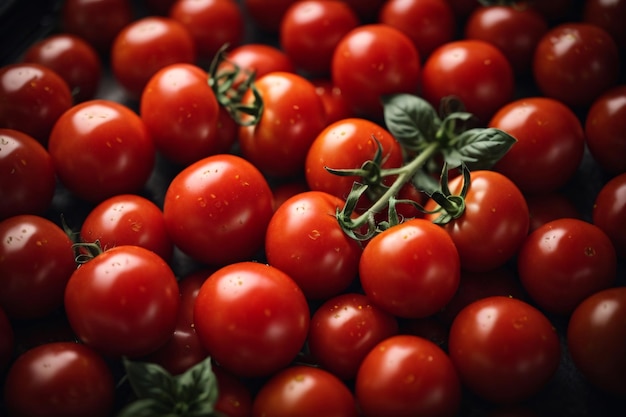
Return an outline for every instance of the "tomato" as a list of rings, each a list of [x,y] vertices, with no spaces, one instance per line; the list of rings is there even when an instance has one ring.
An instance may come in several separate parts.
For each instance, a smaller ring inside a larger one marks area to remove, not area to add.
[[[51,157],[45,148],[30,135],[11,129],[0,129],[0,187],[3,195],[0,201],[0,220],[19,214],[43,214],[51,204],[56,185],[55,171]]]
[[[345,234],[335,217],[337,209],[343,207],[344,201],[339,198],[320,191],[310,191],[293,196],[277,208],[268,225],[265,238],[265,253],[269,264],[288,274],[299,286],[308,299],[325,300],[347,289],[357,276],[359,261],[362,250],[360,244]]]
[[[4,371],[7,366],[12,362],[15,345],[15,337],[12,325],[3,308],[0,306],[0,371]]]
[[[115,383],[111,372],[103,358],[89,348],[81,344],[66,342],[58,342],[35,347],[18,357],[11,367],[7,375],[4,388],[4,398],[9,416],[65,416],[69,417],[90,416],[109,416],[113,409],[114,403]]]
[[[562,187],[572,178],[582,161],[585,145],[585,135],[580,121],[572,110],[560,101],[545,97],[529,97],[516,100],[500,108],[489,122],[489,126],[500,129],[515,137],[517,141],[509,151],[494,165],[493,169],[507,176],[526,194],[551,193]]]
[[[366,295],[377,305],[386,311],[399,317],[412,318],[426,317],[437,312],[451,300],[457,289],[460,277],[460,264],[459,255],[453,241],[445,230],[429,221],[422,219],[412,219],[388,229],[371,239],[363,251],[359,266],[360,281]]]
[[[263,0],[242,0],[242,5],[251,18],[254,26],[264,32],[271,33],[278,33],[280,29],[280,25],[284,15],[290,6],[298,0],[274,0],[270,2]]]
[[[309,308],[303,293],[297,285],[287,274],[271,266],[255,262],[238,262],[221,268],[208,277],[200,289],[194,307],[194,321],[196,330],[201,342],[210,356],[226,370],[240,376],[247,377],[268,376],[288,365],[295,358],[305,342],[309,326],[310,317]]]
[[[216,97],[208,81],[208,74],[199,67],[191,64],[180,63],[169,65],[157,71],[146,84],[140,99],[140,116],[146,125],[157,150],[169,160],[184,166],[215,153],[219,150],[217,135],[220,107]]]
[[[449,336],[449,353],[464,385],[478,396],[491,402],[508,404],[522,402],[541,390],[549,381],[557,369],[561,356],[559,340],[555,329],[545,315],[532,305],[520,300],[503,296],[491,296],[473,302],[460,311],[453,321]]]
[[[68,319],[73,330],[84,344],[105,355],[115,357],[126,356],[132,358],[143,356],[154,351],[167,341],[174,331],[180,300],[179,290],[175,275],[163,259],[150,250],[138,246],[120,245],[103,252],[80,266],[70,277],[65,290],[64,304]]]
[[[264,242],[265,231],[273,212],[273,199],[271,190],[265,178],[253,165],[244,159],[234,155],[221,154],[204,158],[180,171],[171,182],[166,191],[163,211],[167,230],[175,245],[185,253],[199,262],[216,265],[223,265],[237,261],[248,260],[260,250]]]
[[[95,204],[117,194],[138,192],[144,186],[152,171],[155,161],[155,151],[153,142],[144,123],[136,113],[126,106],[110,100],[96,99],[77,104],[62,114],[51,133],[48,148],[59,178],[63,185],[77,197]]]
[[[257,79],[271,72],[295,72],[294,64],[286,53],[280,49],[274,46],[260,43],[247,43],[229,50],[226,54],[227,62],[223,63],[221,69],[227,69],[229,65],[234,64],[243,71],[254,72]]]
[[[421,66],[419,53],[410,38],[400,30],[386,24],[369,24],[360,26],[350,31],[340,40],[335,49],[331,63],[331,75],[333,83],[339,88],[351,107],[353,112],[360,117],[373,118],[377,120],[382,119],[383,111],[381,96],[394,93],[417,93]]]
[[[346,3],[354,10],[361,20],[361,22],[371,22],[375,21],[380,12],[381,9],[386,0],[370,0],[366,1],[358,0],[341,0]]]
[[[461,216],[446,223],[443,227],[451,237],[458,251],[463,269],[479,272],[488,271],[502,266],[515,255],[527,236],[530,221],[527,203],[519,188],[505,176],[495,171],[479,170],[470,173],[470,184],[465,200],[465,209]],[[460,194],[464,179],[459,176],[451,180],[449,186],[453,195]],[[426,210],[434,210],[439,206],[432,198],[425,206]],[[438,214],[424,216],[430,220],[434,220]]]
[[[236,1],[229,0],[183,0],[174,2],[169,10],[169,16],[183,24],[190,32],[194,40],[198,58],[209,62],[223,45],[237,46],[242,42],[244,35],[244,20],[242,11]]]
[[[256,86],[263,101],[263,112],[257,124],[249,126],[241,126],[239,132],[239,144],[242,155],[268,176],[282,178],[293,177],[304,172],[304,162],[309,148],[319,132],[326,126],[325,108],[313,84],[302,76],[287,72],[271,72],[256,80]],[[248,89],[241,102],[250,104],[255,99],[252,91]]]
[[[332,83],[332,80],[325,78],[318,78],[310,80],[316,88],[316,92],[321,98],[325,109],[326,117],[326,124],[328,125],[335,122],[352,116],[352,113],[348,104],[340,89]]]
[[[622,157],[626,152],[626,85],[619,85],[608,90],[594,101],[588,111],[584,123],[584,127],[586,143],[594,159],[600,166],[604,170],[611,174],[617,174],[626,172],[626,160]]]
[[[355,390],[358,403],[364,417],[391,416],[455,416],[459,410],[461,401],[461,388],[457,374],[449,357],[443,350],[433,343],[420,337],[408,335],[396,335],[379,342],[367,355],[360,366],[356,379]]]
[[[308,345],[312,358],[320,367],[329,371],[343,380],[352,380],[356,375],[359,367],[364,358],[371,349],[381,341],[398,333],[398,322],[395,317],[375,305],[363,294],[347,292],[331,298],[318,307],[311,319],[308,337]]]
[[[556,192],[552,193],[526,196],[527,205],[528,204],[530,219],[529,233],[535,230],[544,224],[550,221],[562,218],[572,218],[583,219],[581,214],[571,198],[562,193]]]
[[[588,23],[571,22],[559,25],[546,32],[537,45],[533,60],[533,75],[536,83],[543,95],[559,100],[569,106],[576,107],[585,107],[589,105],[605,91],[616,83],[619,75],[619,51],[613,38],[602,28]]]
[[[497,48],[488,42],[472,39],[465,39],[447,43],[434,50],[424,64],[421,75],[421,95],[437,109],[442,98],[449,96],[455,96],[461,100],[467,111],[475,115],[481,122],[486,123],[497,110],[513,98],[514,88],[514,77],[512,67],[505,55]]]
[[[456,35],[456,18],[449,2],[445,0],[391,0],[383,4],[378,17],[379,21],[397,28],[401,30],[410,37],[419,52],[420,58],[424,60],[438,47],[453,40]]]
[[[0,128],[14,129],[31,136],[43,144],[47,144],[49,134],[58,118],[73,105],[73,100],[68,84],[53,70],[40,64],[32,63],[13,63],[0,68]]]
[[[531,72],[532,62],[535,49],[539,41],[548,30],[548,21],[542,14],[530,7],[516,7],[495,5],[477,8],[469,17],[464,28],[464,38],[481,40],[491,43],[503,52],[517,74],[526,75]]]
[[[274,204],[273,202],[274,211],[290,198],[300,193],[310,191],[305,181],[300,179],[296,179],[296,180],[275,184],[272,187],[273,197]]]
[[[117,35],[111,47],[110,59],[113,76],[132,98],[140,96],[145,86],[153,75],[162,68],[175,63],[194,63],[197,57],[195,42],[189,30],[180,22],[171,18],[158,16],[147,16],[127,24]]]
[[[23,319],[42,318],[62,306],[64,289],[76,266],[71,241],[63,229],[51,221],[43,217],[25,214],[8,218],[0,222],[0,290],[0,305],[9,317]]]
[[[359,25],[359,18],[350,6],[342,2],[330,0],[307,0],[294,2],[285,12],[279,30],[279,42],[282,50],[286,53],[297,68],[309,74],[320,75],[329,74],[334,49],[343,36]]]
[[[626,260],[626,172],[613,178],[604,184],[596,196],[592,210],[592,220],[593,224],[602,229],[611,240],[618,256]]]
[[[521,247],[517,261],[519,278],[532,300],[543,309],[556,314],[569,315],[581,301],[595,292],[610,287],[617,278],[617,264],[615,250],[608,236],[598,227],[583,220],[563,218],[546,223],[531,233]]]
[[[230,417],[250,417],[252,413],[253,398],[249,387],[240,379],[234,375],[214,365],[212,368],[216,376],[218,388],[218,398],[215,404],[215,410],[219,411]]]
[[[599,0],[586,0],[584,2],[582,19],[584,22],[594,24],[603,28],[612,36],[619,48],[626,48],[626,28],[623,24],[622,16],[626,15],[626,1],[622,0],[609,1]]]
[[[616,287],[597,292],[582,301],[573,312],[568,323],[567,332],[567,344],[573,363],[590,382],[601,389],[618,396],[626,396],[626,381],[623,377],[626,373],[626,287]]]
[[[160,208],[149,199],[135,194],[121,194],[110,198],[98,204],[88,213],[81,226],[80,235],[83,242],[93,242],[98,241],[103,248],[107,249],[122,245],[132,245],[141,246],[156,253],[167,262],[171,259],[173,251],[173,244],[167,232],[163,214]]]

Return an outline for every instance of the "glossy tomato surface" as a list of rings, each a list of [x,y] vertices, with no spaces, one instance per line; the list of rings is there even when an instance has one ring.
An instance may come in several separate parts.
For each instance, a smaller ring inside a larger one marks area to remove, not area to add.
[[[612,241],[617,255],[626,260],[626,173],[617,176],[608,181],[601,189],[596,196],[592,213],[592,219],[593,223],[604,231]]]

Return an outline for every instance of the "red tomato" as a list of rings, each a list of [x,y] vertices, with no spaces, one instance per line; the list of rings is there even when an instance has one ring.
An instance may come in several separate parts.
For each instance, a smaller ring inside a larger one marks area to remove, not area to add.
[[[242,0],[243,6],[251,18],[254,26],[264,32],[273,33],[278,33],[280,28],[280,24],[284,15],[291,4],[295,3],[298,0],[274,0],[270,2],[263,0]]]
[[[449,353],[464,385],[478,396],[493,403],[518,403],[538,392],[546,385],[558,368],[561,356],[559,340],[556,331],[546,316],[533,306],[518,299],[501,296],[492,296],[473,302],[460,311],[452,324],[449,336]]]
[[[470,173],[470,185],[465,200],[465,210],[459,218],[452,220],[443,226],[454,242],[461,260],[461,267],[467,270],[481,272],[488,271],[502,266],[515,255],[527,236],[529,225],[529,216],[528,207],[524,197],[519,189],[513,182],[503,175],[493,171],[479,170]],[[457,195],[462,191],[463,178],[459,176],[451,180],[449,186],[452,194]],[[425,210],[434,210],[439,206],[432,198],[426,203]],[[428,220],[434,220],[439,214],[425,215]]]
[[[286,274],[274,267],[254,262],[241,262],[231,264],[220,269],[208,277],[200,289],[194,307],[194,321],[196,330],[201,342],[210,356],[226,370],[243,377],[268,376],[286,366],[295,358],[305,342],[309,326],[310,317],[309,308],[303,293],[294,281]]]
[[[585,135],[580,121],[574,112],[564,104],[554,99],[543,97],[529,97],[514,101],[500,108],[490,121],[489,126],[503,130],[518,139],[512,148],[494,165],[493,169],[507,176],[526,194],[544,194],[556,191],[563,186],[572,178],[582,161],[585,145]]]
[[[441,348],[426,339],[409,335],[398,335],[387,338],[375,346],[367,355],[360,366],[356,379],[355,391],[358,403],[364,417],[403,416],[415,415],[424,416],[456,416],[461,404],[461,388],[457,374],[449,357]]]
[[[141,246],[154,252],[163,258],[166,262],[171,259],[173,251],[173,244],[167,232],[163,214],[160,208],[150,200],[142,196],[131,194],[120,194],[104,201],[95,206],[84,219],[80,232],[81,239],[85,242],[93,242],[97,240],[105,250],[119,245],[132,245]]]
[[[217,379],[218,397],[215,406],[215,410],[223,413],[229,417],[250,417],[252,414],[252,409],[253,399],[249,387],[240,379],[234,375],[216,366],[212,367]]]
[[[546,194],[537,194],[525,196],[528,204],[530,219],[529,233],[535,230],[544,224],[550,221],[562,218],[575,218],[582,219],[582,215],[570,197],[557,192]]]
[[[619,75],[619,51],[613,38],[602,28],[588,23],[570,22],[551,28],[542,38],[537,45],[533,60],[533,75],[536,83],[543,95],[557,99],[569,106],[578,107],[584,107],[589,105],[604,92],[616,83]]]
[[[320,75],[329,75],[334,49],[344,35],[359,25],[358,17],[351,7],[343,2],[331,0],[308,0],[294,2],[286,11],[281,22],[279,33],[279,42],[282,50],[286,53],[297,68],[309,74]]]
[[[61,227],[42,217],[31,215],[19,215],[0,221],[0,290],[0,305],[9,317],[21,319],[42,318],[62,306],[65,286],[76,267],[71,240]]]
[[[356,375],[359,367],[364,358],[371,349],[381,341],[398,333],[398,323],[395,317],[376,306],[364,294],[352,293],[343,293],[324,302],[314,313],[311,319],[308,337],[308,346],[314,361],[322,367],[343,380],[352,380]]]
[[[139,97],[151,77],[160,69],[175,63],[194,63],[197,56],[194,40],[189,30],[178,21],[168,17],[152,16],[146,16],[125,26],[116,37],[111,48],[110,58],[112,71],[115,78],[131,97]]]
[[[15,338],[12,325],[3,308],[0,306],[0,371],[3,372],[13,359],[13,354],[15,347]]]
[[[55,171],[51,157],[45,148],[31,136],[16,130],[8,129],[0,129],[0,188],[2,192],[2,199],[0,199],[0,220],[19,214],[43,214],[50,205],[55,191],[56,183]]]
[[[602,169],[612,174],[617,174],[626,172],[626,135],[626,85],[620,85],[610,89],[593,102],[587,113],[584,125],[586,143],[594,159]]]
[[[339,198],[320,191],[310,191],[293,196],[277,208],[267,227],[265,239],[265,253],[269,264],[288,274],[299,286],[308,299],[325,300],[347,289],[357,276],[359,261],[362,250],[360,244],[344,233],[335,217],[337,209],[343,207],[344,201]]]
[[[626,287],[616,287],[597,292],[582,301],[573,312],[568,323],[567,332],[567,345],[574,364],[591,383],[603,390],[623,398],[626,394],[626,381],[624,377],[626,373]]]
[[[323,78],[311,79],[311,81],[316,88],[316,93],[321,97],[326,113],[326,124],[328,125],[335,122],[352,116],[351,110],[347,102],[340,89],[332,83],[330,79]]]
[[[381,96],[394,93],[417,93],[421,65],[419,53],[410,38],[400,30],[386,24],[369,24],[360,26],[347,33],[336,46],[331,63],[331,74],[333,82],[342,92],[355,114],[376,119],[382,119],[383,111]]]
[[[456,34],[456,19],[452,8],[448,1],[444,0],[391,0],[383,4],[378,17],[379,22],[398,28],[410,37],[417,49],[422,60],[426,59],[436,48],[454,39]]]
[[[53,160],[59,178],[63,185],[77,197],[95,203],[117,194],[138,192],[144,185],[152,172],[155,161],[155,149],[146,127],[140,117],[128,107],[113,101],[97,99],[88,101],[75,105],[61,116],[51,132],[48,149]],[[90,174],[86,179],[86,173]]]
[[[0,68],[0,128],[14,129],[31,136],[43,144],[47,144],[51,130],[59,117],[72,106],[73,100],[68,84],[53,70],[45,66],[34,63],[13,63]]]
[[[543,309],[552,313],[569,315],[581,301],[595,292],[610,287],[616,279],[617,262],[615,250],[608,236],[598,227],[583,220],[563,218],[546,223],[530,234],[520,249],[517,262],[519,278],[532,300]]]
[[[340,417],[354,417],[358,415],[353,395],[346,385],[334,375],[322,369],[302,365],[289,367],[275,374],[263,385],[254,399],[252,417],[259,417],[271,416],[276,417],[290,417],[294,416],[303,417],[331,416]]]
[[[115,381],[107,364],[101,356],[82,344],[67,342],[59,342],[38,346],[19,356],[8,372],[4,386],[4,398],[9,416],[52,416],[81,417],[85,416],[106,417],[113,411],[115,390]]]
[[[596,196],[592,211],[592,216],[593,224],[602,229],[611,240],[618,256],[626,260],[626,172],[609,180],[600,190]]]
[[[326,125],[326,115],[324,106],[313,84],[302,76],[287,72],[271,72],[256,80],[256,86],[263,101],[263,112],[257,124],[249,126],[241,126],[239,132],[239,143],[242,155],[268,176],[283,178],[296,176],[304,172],[304,163],[309,147],[318,134]],[[248,90],[241,102],[249,104],[255,99],[252,91]]]
[[[497,110],[513,98],[514,88],[514,77],[511,65],[503,53],[493,45],[484,41],[467,39],[447,43],[438,48],[429,56],[424,64],[421,75],[422,97],[429,101],[437,109],[442,98],[449,96],[455,96],[461,100],[467,111],[475,115],[481,122],[486,123]]]
[[[212,89],[208,82],[208,74],[198,66],[186,63],[170,64],[156,72],[146,84],[140,99],[140,114],[155,144],[157,150],[169,160],[184,166],[217,152],[219,148],[217,136],[220,106]]]
[[[399,317],[412,318],[426,317],[437,312],[451,300],[459,285],[460,267],[459,255],[453,241],[445,230],[429,221],[422,219],[412,219],[388,229],[371,239],[363,251],[359,266],[360,281],[366,295],[377,305],[386,311]]]
[[[260,43],[246,43],[228,51],[226,55],[227,61],[223,63],[221,69],[227,69],[232,63],[244,71],[254,72],[257,79],[271,72],[295,72],[294,64],[285,52],[274,46]]]
[[[619,48],[626,48],[626,26],[624,25],[623,16],[626,16],[626,1],[622,0],[604,1],[606,0],[585,0],[584,4],[582,20],[588,23],[594,24],[603,28],[612,36]]]
[[[310,191],[305,181],[298,179],[298,180],[283,182],[285,183],[276,184],[272,187],[273,197],[273,203],[274,211],[290,198],[298,194],[303,192]]]
[[[163,259],[153,252],[139,246],[123,245],[109,249],[83,264],[73,273],[66,286],[64,304],[66,313],[72,329],[84,344],[106,355],[115,357],[126,356],[133,358],[143,356],[154,351],[167,341],[174,331],[180,300],[179,290],[175,275]]]
[[[266,180],[258,170],[246,160],[234,155],[221,154],[205,158],[191,165],[179,172],[169,185],[166,192],[163,210],[167,230],[175,245],[192,258],[203,263],[218,265],[223,265],[237,261],[248,260],[263,247],[266,228],[273,213],[273,199],[271,190]]]
[[[376,20],[376,18],[380,12],[381,7],[382,7],[386,0],[369,0],[365,1],[361,0],[341,0],[348,4],[357,14],[360,18],[362,22],[371,22]]]

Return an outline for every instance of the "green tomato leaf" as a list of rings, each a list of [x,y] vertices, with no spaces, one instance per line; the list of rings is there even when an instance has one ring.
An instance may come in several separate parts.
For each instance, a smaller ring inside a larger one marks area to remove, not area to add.
[[[516,141],[514,137],[499,129],[493,128],[476,128],[465,131],[456,137],[452,146],[442,149],[445,161],[451,169],[461,166],[464,162],[470,170],[485,169],[491,168],[497,161],[501,159]]]
[[[218,393],[217,380],[211,365],[210,358],[206,358],[205,360],[194,366],[182,374],[176,377],[176,385],[179,391],[178,397],[179,403],[181,400],[190,406],[187,416],[204,416],[211,415],[214,411],[214,406],[218,398]]]
[[[391,134],[408,149],[421,149],[425,144],[434,140],[441,123],[436,111],[427,101],[414,95],[401,93],[383,97],[384,113],[384,117],[386,125]]]

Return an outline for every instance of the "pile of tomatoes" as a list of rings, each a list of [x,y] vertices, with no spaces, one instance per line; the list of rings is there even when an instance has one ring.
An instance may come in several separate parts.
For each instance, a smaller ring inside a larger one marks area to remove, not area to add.
[[[0,414],[11,416],[392,416],[621,416],[626,408],[626,168],[626,1],[562,0],[495,5],[471,0],[64,0],[53,11],[51,31],[0,66]]]

